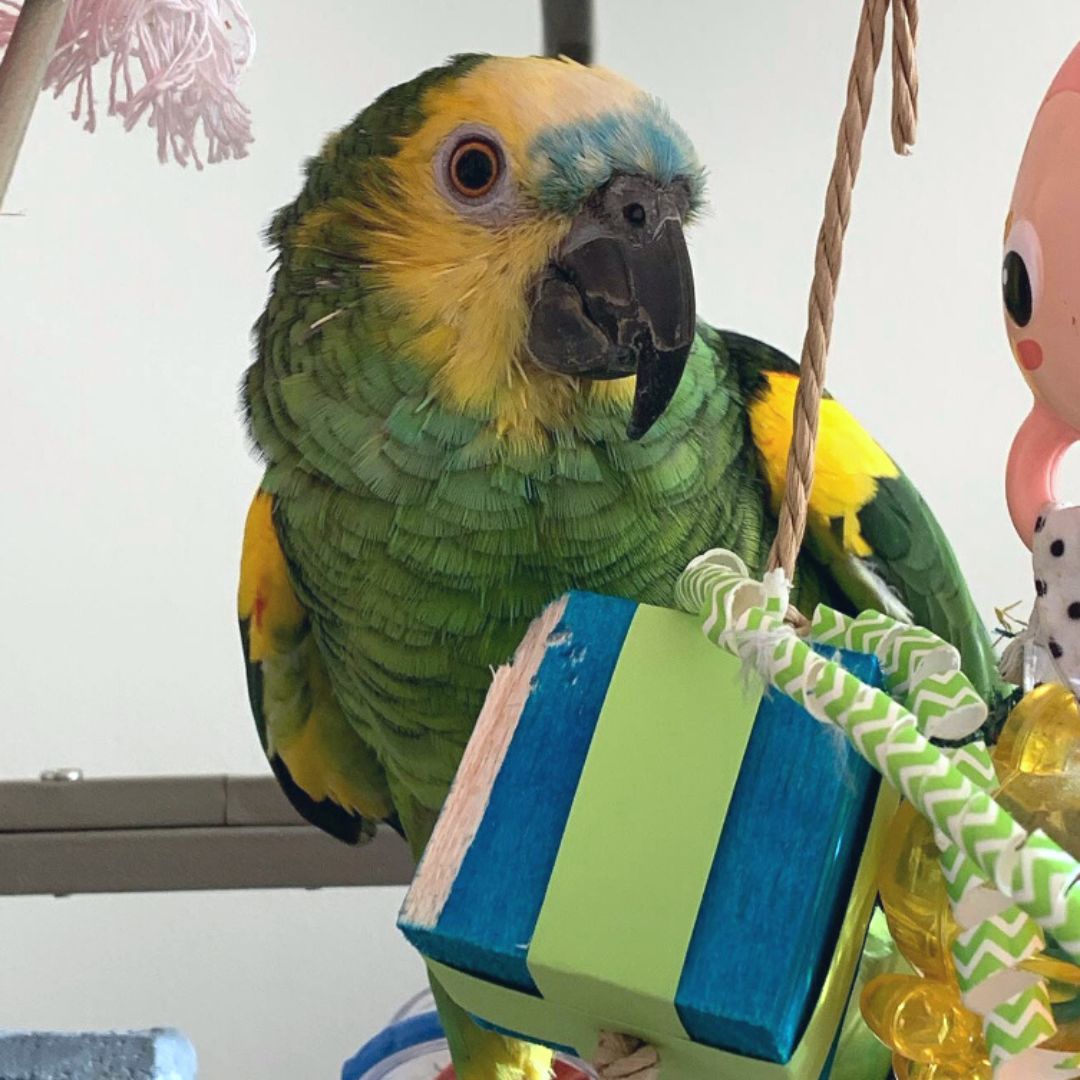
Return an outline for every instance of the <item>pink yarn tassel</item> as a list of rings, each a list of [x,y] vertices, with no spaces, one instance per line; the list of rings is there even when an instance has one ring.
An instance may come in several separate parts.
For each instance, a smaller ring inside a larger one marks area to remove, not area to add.
[[[74,120],[85,115],[84,127],[92,132],[98,122],[92,74],[99,62],[108,59],[110,74],[108,115],[119,115],[128,131],[144,116],[157,135],[159,160],[166,162],[170,153],[183,166],[191,159],[199,169],[204,165],[197,146],[201,124],[207,162],[244,157],[252,140],[249,109],[238,99],[235,86],[254,54],[255,40],[251,24],[239,0],[72,0],[44,84],[58,97],[75,84]],[[0,49],[7,44],[20,8],[20,0],[0,0]]]

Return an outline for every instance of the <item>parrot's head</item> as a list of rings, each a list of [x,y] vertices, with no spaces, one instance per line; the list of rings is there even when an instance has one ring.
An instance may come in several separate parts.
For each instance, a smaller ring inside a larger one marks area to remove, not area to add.
[[[584,407],[620,418],[630,438],[639,438],[659,419],[678,388],[695,333],[694,284],[683,230],[703,201],[704,174],[687,137],[656,100],[611,71],[548,58],[506,58],[463,56],[385,94],[330,140],[309,164],[307,185],[297,201],[279,213],[269,234],[281,249],[286,288],[334,290],[376,306],[397,349],[431,372],[432,392],[454,409],[489,419],[499,432],[533,438],[574,426]]]

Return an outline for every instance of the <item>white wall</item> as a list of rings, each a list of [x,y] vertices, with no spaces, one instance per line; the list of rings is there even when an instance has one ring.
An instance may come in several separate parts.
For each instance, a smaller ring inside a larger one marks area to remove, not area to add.
[[[242,92],[254,111],[257,140],[250,158],[197,172],[158,165],[150,132],[124,133],[107,117],[93,138],[66,119],[64,104],[42,98],[5,208],[23,216],[0,219],[0,447],[4,517],[0,537],[0,667],[5,724],[0,777],[31,777],[47,765],[78,764],[90,774],[252,771],[263,767],[247,710],[233,613],[241,521],[259,472],[246,453],[235,396],[268,280],[260,232],[271,211],[296,194],[301,160],[380,91],[457,51],[534,52],[540,43],[536,0],[251,2],[260,48]],[[982,611],[1029,596],[1029,563],[1007,520],[1002,492],[1006,448],[1029,403],[1001,328],[998,280],[1003,219],[1020,153],[1041,94],[1080,31],[1075,0],[961,0],[922,6],[922,123],[916,155],[902,162],[890,153],[884,76],[855,197],[829,384],[898,457],[935,506],[960,555]],[[256,894],[0,901],[0,1027],[181,1024],[197,1041],[205,1080],[333,1077],[340,1062],[420,981],[420,969],[391,926],[399,893]],[[712,212],[692,239],[702,316],[799,352],[816,233],[859,3],[599,0],[600,57],[665,98],[710,167]]]

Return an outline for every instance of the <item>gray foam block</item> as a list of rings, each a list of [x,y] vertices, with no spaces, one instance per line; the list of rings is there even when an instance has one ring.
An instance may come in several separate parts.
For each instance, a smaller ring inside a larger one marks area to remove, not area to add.
[[[173,1029],[158,1028],[140,1032],[96,1033],[0,1032],[0,1080],[196,1080],[196,1057],[194,1049],[184,1035]]]

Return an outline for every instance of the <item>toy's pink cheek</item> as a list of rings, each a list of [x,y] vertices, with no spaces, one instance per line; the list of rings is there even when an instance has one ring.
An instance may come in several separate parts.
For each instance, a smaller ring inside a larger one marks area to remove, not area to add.
[[[1017,343],[1017,354],[1021,364],[1026,370],[1033,371],[1037,369],[1042,365],[1044,358],[1042,349],[1039,343],[1033,339],[1025,339]]]

